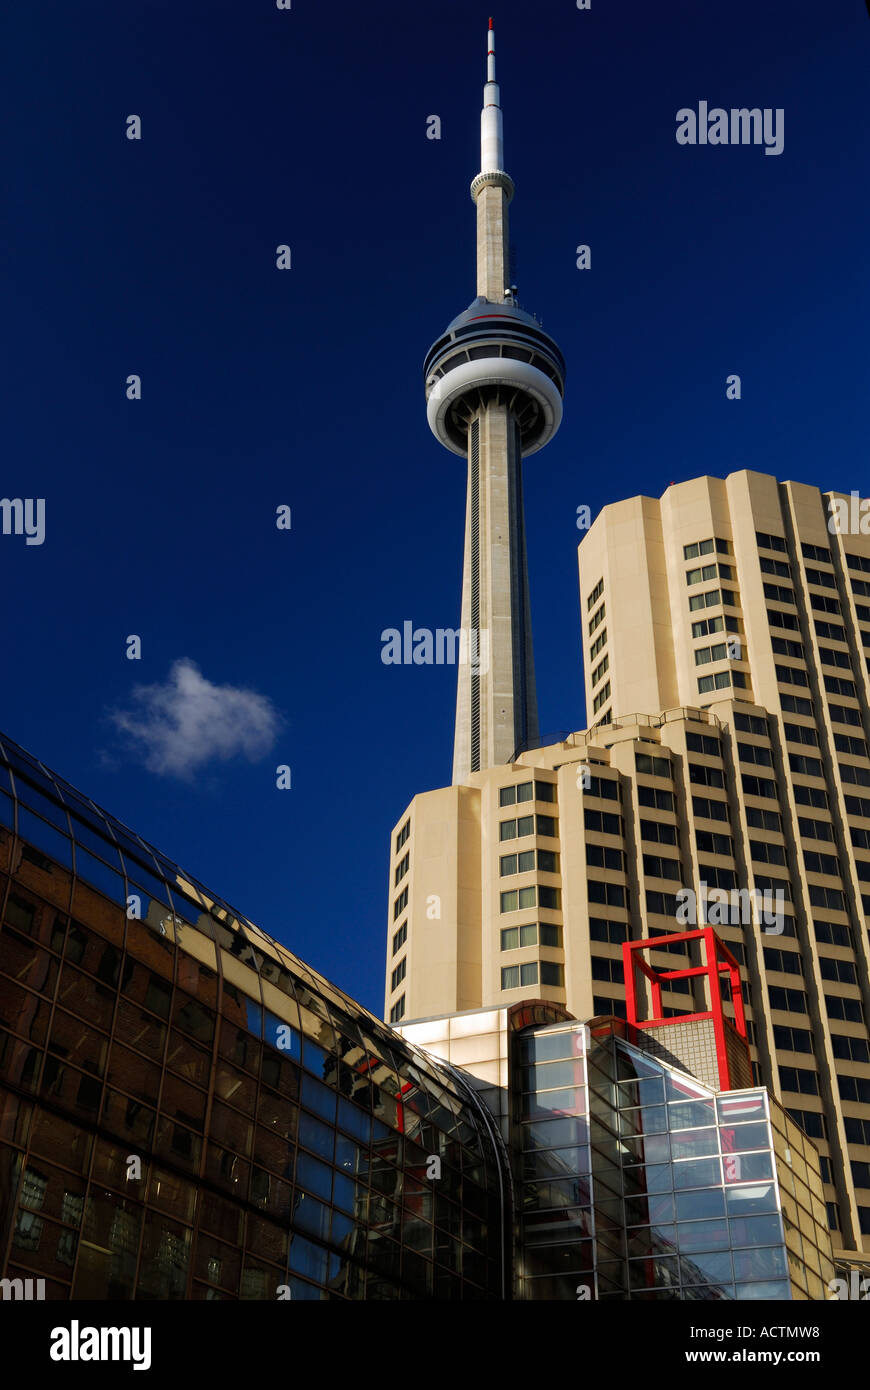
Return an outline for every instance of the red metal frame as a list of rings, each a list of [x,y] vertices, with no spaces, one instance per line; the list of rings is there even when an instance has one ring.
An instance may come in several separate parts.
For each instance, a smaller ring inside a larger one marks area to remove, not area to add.
[[[623,943],[623,959],[626,993],[627,1021],[631,1028],[644,1030],[692,1021],[712,1020],[721,1086],[723,1090],[733,1089],[726,1042],[726,1028],[735,1030],[749,1052],[744,1004],[738,961],[710,926],[692,931]],[[668,981],[704,975],[708,978],[711,1007],[707,1012],[685,1014],[669,1018],[662,1017],[661,987]],[[640,953],[691,941],[703,942],[704,965],[668,971],[653,968]],[[638,1018],[637,969],[650,981],[653,1017],[643,1020]],[[733,1024],[724,1014],[720,975],[724,972],[728,973],[735,1016]]]

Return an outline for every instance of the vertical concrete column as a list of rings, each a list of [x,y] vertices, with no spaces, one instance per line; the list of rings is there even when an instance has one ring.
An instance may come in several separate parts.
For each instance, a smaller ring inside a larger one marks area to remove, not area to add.
[[[507,406],[494,399],[481,408],[469,427],[469,466],[462,610],[462,627],[472,638],[465,644],[470,655],[478,654],[479,662],[465,661],[459,665],[453,781],[462,783],[470,772],[507,763],[519,744],[538,737],[538,728],[522,506],[521,460],[515,419]]]
[[[489,184],[480,189],[476,199],[477,215],[477,294],[500,306],[504,301],[504,292],[509,283],[508,228],[508,198],[504,187]]]

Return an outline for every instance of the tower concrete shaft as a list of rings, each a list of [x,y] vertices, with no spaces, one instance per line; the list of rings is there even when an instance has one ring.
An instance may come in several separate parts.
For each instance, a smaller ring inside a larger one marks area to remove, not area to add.
[[[468,433],[468,477],[461,627],[469,635],[469,660],[459,665],[453,774],[453,784],[464,783],[472,772],[507,763],[519,746],[526,746],[538,737],[538,728],[522,492],[522,461],[519,424],[509,406],[496,398],[481,406],[470,423]]]
[[[477,211],[477,295],[495,303],[504,302],[509,285],[509,242],[508,193],[504,187],[494,184],[482,185],[476,197]]]

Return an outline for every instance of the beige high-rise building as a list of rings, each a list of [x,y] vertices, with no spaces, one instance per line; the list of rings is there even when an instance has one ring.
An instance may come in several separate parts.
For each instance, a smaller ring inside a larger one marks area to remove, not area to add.
[[[870,1253],[870,957],[870,902],[870,519],[853,500],[751,472],[672,485],[660,500],[638,497],[605,507],[578,548],[589,729],[415,797],[393,831],[385,1015],[395,1022],[539,998],[562,1004],[579,1018],[624,1011],[622,942],[712,923],[742,964],[755,1072],[814,1139],[822,1153],[829,1217],[840,1249]],[[663,1000],[673,1014],[706,1005],[685,980]],[[665,944],[650,962],[665,969],[696,962]],[[841,527],[827,528],[832,507]]]

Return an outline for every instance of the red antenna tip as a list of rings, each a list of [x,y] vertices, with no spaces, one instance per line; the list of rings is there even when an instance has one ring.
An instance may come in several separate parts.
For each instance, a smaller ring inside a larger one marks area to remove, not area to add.
[[[489,19],[489,30],[491,30],[494,28],[493,19],[491,16]]]

